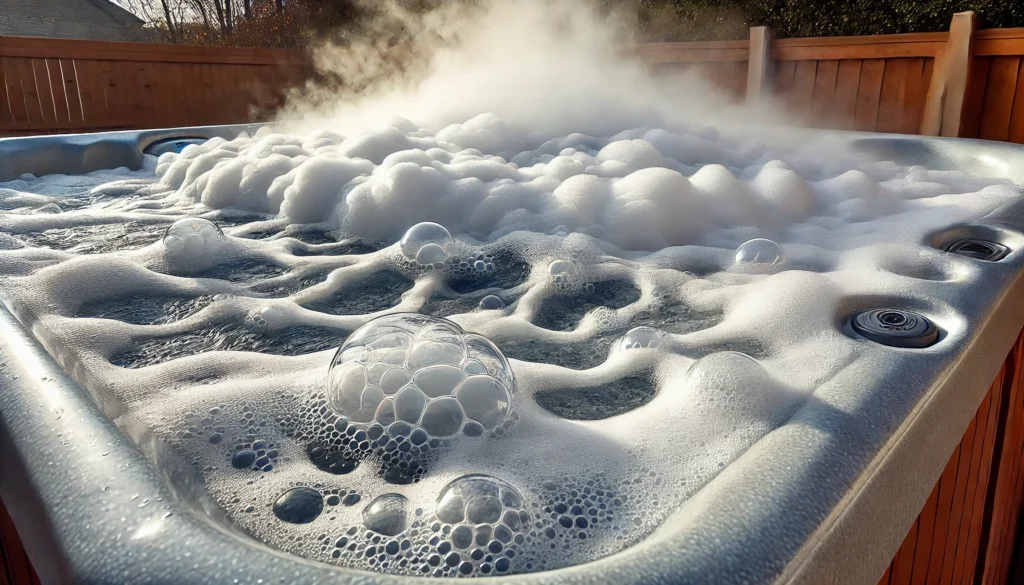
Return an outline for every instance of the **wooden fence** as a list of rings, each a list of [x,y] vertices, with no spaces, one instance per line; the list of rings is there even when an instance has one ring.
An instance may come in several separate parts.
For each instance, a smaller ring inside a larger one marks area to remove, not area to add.
[[[1024,29],[976,30],[973,12],[954,15],[949,32],[851,37],[776,39],[763,27],[752,28],[749,40],[651,44],[636,46],[636,52],[658,70],[668,73],[682,69],[699,72],[724,94],[739,100],[774,100],[809,125],[831,128],[932,135],[975,137],[1024,143]],[[30,134],[249,122],[261,119],[281,103],[284,89],[303,82],[313,71],[303,52],[275,49],[237,49],[50,39],[0,37],[0,136]]]
[[[973,12],[954,15],[949,32],[851,37],[771,39],[770,32],[760,27],[751,30],[750,41],[651,44],[638,46],[637,52],[656,67],[671,70],[687,69],[701,73],[719,90],[737,99],[773,99],[807,124],[819,127],[916,134],[972,137],[1024,143],[1024,28],[976,30]]]
[[[242,49],[195,47],[153,44],[8,37],[0,37],[0,136],[237,123],[253,121],[281,104],[284,88],[303,82],[310,70],[308,62],[302,52],[277,49]]]
[[[921,511],[879,582],[879,585],[989,585],[1020,584],[1022,558],[1017,556],[1018,535],[1024,503],[1024,360],[1024,333],[1022,333],[978,409]]]

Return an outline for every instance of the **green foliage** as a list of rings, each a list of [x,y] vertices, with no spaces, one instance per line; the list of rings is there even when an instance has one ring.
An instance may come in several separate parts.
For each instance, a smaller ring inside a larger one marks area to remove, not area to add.
[[[763,25],[772,28],[778,37],[866,35],[938,31],[947,30],[953,13],[968,10],[978,13],[980,26],[986,28],[1024,27],[1024,1],[1020,0],[605,0],[604,4],[611,11],[617,11],[634,19],[642,40],[708,40],[746,38],[748,27]]]

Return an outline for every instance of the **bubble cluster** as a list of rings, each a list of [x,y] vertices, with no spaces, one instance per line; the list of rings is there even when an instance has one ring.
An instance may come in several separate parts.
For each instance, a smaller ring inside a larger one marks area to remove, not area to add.
[[[452,256],[449,260],[452,272],[455,276],[459,277],[478,278],[487,274],[495,270],[494,258],[486,252],[481,251],[467,257]]]
[[[545,482],[543,487],[546,499],[541,511],[551,522],[541,530],[545,538],[550,540],[575,541],[585,540],[596,530],[605,525],[612,527],[617,524],[617,518],[627,498],[616,491],[592,479],[580,486],[571,481],[553,482]]]
[[[182,259],[201,259],[208,254],[217,253],[225,243],[226,238],[221,229],[211,221],[202,218],[190,217],[178,220],[168,227],[163,236],[162,242],[167,251]]]
[[[436,544],[437,556],[443,558],[445,565],[463,575],[477,573],[486,575],[507,573],[511,569],[519,547],[524,544],[531,524],[531,515],[525,510],[523,498],[513,486],[497,478],[481,474],[469,474],[456,479],[442,490],[436,503],[436,516],[439,523],[431,529],[445,536]]]
[[[453,436],[461,432],[473,437],[498,428],[511,414],[515,384],[508,363],[494,344],[480,335],[464,333],[458,326],[448,320],[415,314],[397,314],[376,319],[356,330],[339,349],[331,365],[328,377],[328,401],[334,412],[356,423],[375,422],[387,428],[396,423],[403,434],[407,425],[413,441],[418,430],[426,433],[426,439]]]
[[[374,453],[382,460],[385,479],[399,484],[413,481],[422,474],[427,455],[459,436],[501,435],[514,421],[513,402],[516,386],[509,364],[497,347],[483,336],[466,333],[449,320],[417,314],[395,314],[373,320],[355,331],[337,351],[329,368],[325,399],[326,409],[319,414],[328,432],[337,436],[336,445],[322,441],[311,443],[309,457],[320,467],[335,473],[347,473],[356,467],[358,459]]]
[[[579,267],[578,260],[573,258],[568,260],[556,260],[551,262],[548,266],[548,272],[551,279],[557,289],[562,290],[571,290],[580,286],[579,279]]]
[[[409,261],[414,262],[422,266],[433,266],[441,269],[454,250],[455,242],[449,231],[441,225],[431,222],[421,222],[408,229],[399,242],[399,247],[403,256]]]
[[[230,464],[236,469],[250,469],[267,472],[272,470],[279,457],[279,450],[273,442],[257,439],[236,445],[236,449],[230,456]]]

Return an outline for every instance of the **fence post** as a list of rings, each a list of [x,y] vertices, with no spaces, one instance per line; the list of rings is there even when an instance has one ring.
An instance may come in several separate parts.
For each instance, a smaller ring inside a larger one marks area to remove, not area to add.
[[[770,80],[770,44],[773,37],[772,30],[764,26],[750,27],[748,70],[747,74],[746,103],[754,103],[769,91],[768,84]]]
[[[954,14],[951,24],[947,42],[940,55],[936,56],[933,74],[926,99],[925,109],[921,124],[920,134],[934,136],[959,136],[964,104],[973,56],[973,40],[976,23],[975,12],[967,11]]]

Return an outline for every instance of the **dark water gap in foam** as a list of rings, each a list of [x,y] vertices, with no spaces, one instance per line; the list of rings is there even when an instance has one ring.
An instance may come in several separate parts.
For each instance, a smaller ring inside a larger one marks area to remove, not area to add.
[[[144,247],[160,239],[167,226],[161,223],[128,222],[121,224],[105,224],[51,229],[38,232],[12,234],[19,240],[33,246],[74,252],[80,254],[96,254]]]
[[[634,284],[626,280],[610,280],[593,283],[593,291],[583,291],[573,294],[559,294],[550,296],[544,299],[534,321],[537,326],[554,331],[568,331],[574,329],[586,313],[601,306],[613,309],[619,309],[636,302],[640,299],[640,291]]]
[[[527,281],[531,268],[529,264],[508,251],[497,251],[492,254],[481,253],[464,258],[452,258],[453,265],[457,259],[459,266],[464,263],[469,266],[456,271],[447,281],[449,287],[456,293],[467,294],[479,291],[492,289],[509,290]],[[484,261],[493,265],[492,269],[481,272],[473,269],[473,264],[478,261]]]
[[[281,275],[287,272],[286,268],[269,263],[255,260],[243,260],[238,262],[226,262],[194,275],[193,278],[203,278],[223,280],[234,283],[247,284]]]
[[[632,375],[602,385],[580,388],[570,388],[550,390],[536,393],[533,397],[538,404],[546,410],[560,417],[572,420],[600,420],[628,412],[652,400],[656,393],[656,385],[647,375]]]
[[[471,294],[462,295],[456,298],[446,298],[438,296],[431,297],[418,312],[437,317],[449,317],[453,315],[472,312],[478,309],[482,298],[489,295],[494,295],[500,298],[506,307],[517,301],[522,293],[510,294],[506,291],[495,289],[487,289]]]
[[[495,343],[507,357],[525,361],[553,364],[573,369],[587,369],[598,366],[605,361],[614,342],[629,329],[642,326],[652,327],[673,334],[681,335],[709,328],[721,322],[724,315],[720,312],[698,312],[682,304],[673,304],[655,310],[638,312],[627,325],[610,331],[604,331],[590,338],[570,343],[525,339],[503,341],[498,338]]]
[[[100,318],[111,319],[137,325],[156,325],[170,323],[184,319],[200,311],[212,302],[212,297],[208,296],[189,297],[165,296],[144,297],[140,295],[109,300],[105,300],[83,305],[74,316],[78,318]]]
[[[288,356],[293,356],[317,352],[338,347],[344,339],[344,335],[336,331],[324,328],[307,326],[294,326],[281,330],[264,332],[251,330],[238,323],[223,323],[171,337],[153,338],[136,344],[133,348],[110,359],[113,365],[128,368],[139,368],[162,363],[175,359],[212,351],[246,351]]]
[[[368,314],[390,308],[398,304],[403,294],[414,286],[413,281],[395,272],[385,270],[376,272],[360,282],[336,292],[332,297],[304,305],[306,309],[336,315]]]
[[[327,279],[331,271],[330,268],[318,271],[312,272],[301,278],[293,279],[284,279],[258,283],[250,288],[255,292],[262,293],[275,298],[289,296],[303,290],[322,283]]]
[[[294,237],[312,246],[321,246],[315,249],[308,249],[301,247],[297,247],[291,253],[296,256],[331,256],[362,255],[378,251],[382,248],[373,244],[359,241],[337,242],[326,237],[323,241],[315,241],[315,238],[300,237],[300,235],[292,235],[288,237]]]

